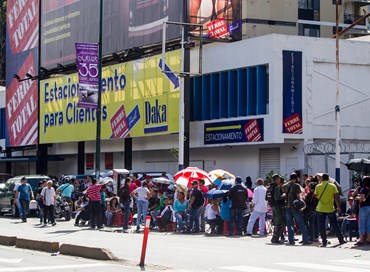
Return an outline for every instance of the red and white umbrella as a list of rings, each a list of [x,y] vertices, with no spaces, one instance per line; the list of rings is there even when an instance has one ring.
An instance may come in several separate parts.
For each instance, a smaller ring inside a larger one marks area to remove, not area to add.
[[[203,179],[205,182],[205,186],[211,185],[211,181],[208,176],[208,173],[196,167],[188,167],[178,172],[174,175],[174,178],[177,184],[180,184],[186,187],[191,188],[191,182],[195,180],[196,181],[200,180],[198,179]]]

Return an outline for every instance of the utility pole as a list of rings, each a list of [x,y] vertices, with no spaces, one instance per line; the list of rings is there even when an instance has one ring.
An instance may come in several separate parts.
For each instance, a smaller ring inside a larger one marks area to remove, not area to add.
[[[340,135],[341,137],[340,130],[340,104],[339,100],[340,96],[339,83],[339,0],[336,0],[336,103],[335,108],[336,128],[336,132],[335,159],[335,165],[336,169],[335,174],[335,178],[338,183],[340,183],[340,161],[341,145]]]

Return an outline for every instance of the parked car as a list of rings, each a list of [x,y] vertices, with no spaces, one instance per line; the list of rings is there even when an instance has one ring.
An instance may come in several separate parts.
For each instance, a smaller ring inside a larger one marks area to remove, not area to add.
[[[50,177],[43,175],[26,175],[24,176],[18,176],[8,179],[5,184],[4,188],[0,188],[0,213],[4,213],[11,212],[13,216],[18,216],[18,210],[15,200],[14,202],[15,193],[14,189],[16,185],[20,183],[22,177],[26,177],[27,181],[31,186],[35,197],[36,195],[39,182],[45,179],[50,179]],[[37,204],[35,209],[33,204],[30,207],[30,211],[37,209]]]
[[[14,177],[10,174],[6,173],[0,173],[0,189],[5,187],[5,183],[8,179]]]

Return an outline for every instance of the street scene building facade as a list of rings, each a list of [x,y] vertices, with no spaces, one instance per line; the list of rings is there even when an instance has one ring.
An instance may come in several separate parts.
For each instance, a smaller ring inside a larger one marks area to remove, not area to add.
[[[190,57],[191,81],[189,90],[190,94],[190,165],[209,170],[223,168],[243,177],[264,178],[272,171],[287,175],[294,171],[305,173],[328,172],[334,177],[335,101],[335,39],[331,38],[335,31],[335,1],[248,1],[241,1],[242,40],[230,43],[210,42],[200,52],[199,45],[192,48]],[[47,174],[77,173],[81,169],[77,166],[83,156],[83,173],[93,173],[95,168],[95,128],[94,111],[77,107],[77,74],[68,68],[75,55],[74,43],[79,29],[73,29],[73,18],[81,18],[86,4],[97,8],[98,1],[74,3],[66,6],[43,4],[41,11],[42,28],[41,49],[38,40],[38,4],[32,0],[29,6],[19,7],[17,1],[8,1],[8,10],[15,7],[23,12],[8,15],[8,51],[7,80],[7,134],[2,148],[12,150],[11,155],[1,154],[0,172],[5,172],[7,163],[11,162],[12,174],[36,173],[38,169],[35,161],[38,153],[36,147],[41,146],[46,150]],[[177,75],[181,68],[180,50],[167,52],[166,63],[173,74],[161,73],[160,55],[144,56],[136,60],[124,60],[125,54],[140,53],[140,46],[151,44],[151,37],[161,45],[160,27],[164,20],[181,21],[178,10],[169,4],[167,13],[151,19],[159,24],[159,30],[151,29],[152,36],[143,36],[139,21],[111,17],[110,30],[104,32],[103,54],[111,58],[103,68],[103,87],[101,169],[124,168],[125,160],[124,137],[132,137],[132,168],[142,171],[164,171],[175,173],[178,169],[178,106],[180,95]],[[368,154],[370,125],[365,118],[369,110],[369,92],[365,86],[370,67],[368,41],[340,40],[340,103],[342,107],[341,134],[343,152],[341,180],[344,191],[349,190],[351,177],[344,165],[349,158]],[[365,1],[342,1],[339,27],[344,28],[368,11],[369,3]],[[32,15],[28,23],[34,31],[18,37],[15,14]],[[367,33],[368,19],[357,25],[342,37],[349,38]],[[114,19],[129,27],[122,37],[112,41],[109,37],[118,32],[113,23]],[[105,13],[115,10],[140,12],[131,6],[106,4]],[[133,122],[121,131],[116,124],[115,119],[123,115]],[[84,42],[97,42],[96,29],[83,32]],[[200,17],[211,17],[211,7],[204,3],[199,10]],[[37,80],[39,61],[44,73],[55,69],[56,73]],[[177,39],[179,32],[168,27],[169,38]],[[72,23],[72,32],[62,32],[68,25]],[[22,88],[23,99],[14,95]],[[89,24],[90,17],[84,17],[83,26]],[[222,16],[233,16],[232,8]],[[83,154],[78,151],[83,144]],[[96,20],[92,26],[98,27]]]

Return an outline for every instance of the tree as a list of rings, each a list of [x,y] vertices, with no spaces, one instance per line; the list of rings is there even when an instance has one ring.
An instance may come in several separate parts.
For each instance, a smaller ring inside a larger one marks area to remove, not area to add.
[[[6,47],[5,49],[6,41],[6,0],[0,0],[0,86],[5,86],[5,65]]]

